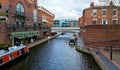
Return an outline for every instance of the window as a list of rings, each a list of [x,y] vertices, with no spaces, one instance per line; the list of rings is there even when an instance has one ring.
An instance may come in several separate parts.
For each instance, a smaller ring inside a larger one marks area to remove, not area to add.
[[[103,15],[106,15],[107,14],[107,10],[105,9],[103,9]]]
[[[117,15],[117,10],[115,8],[113,11],[113,15],[117,16],[115,15]]]
[[[117,20],[115,19],[113,19],[113,24],[117,24]]]
[[[0,58],[0,64],[3,63],[3,59]]]
[[[12,60],[13,58],[12,54],[9,55],[9,60]]]
[[[17,55],[18,57],[20,54],[18,50]]]
[[[25,20],[25,13],[23,5],[20,3],[19,2],[16,6],[16,22],[21,23],[19,24],[24,24]]]
[[[97,24],[97,20],[93,20],[93,23],[94,25]]]
[[[34,14],[33,18],[34,22],[37,22],[37,10],[34,9]],[[43,17],[42,16],[42,18],[43,18]]]
[[[93,10],[93,16],[96,16],[97,10]]]
[[[103,20],[102,23],[103,24],[107,24],[107,20]]]
[[[20,3],[18,3],[16,7],[16,13],[20,15],[24,15],[25,13],[23,5]]]

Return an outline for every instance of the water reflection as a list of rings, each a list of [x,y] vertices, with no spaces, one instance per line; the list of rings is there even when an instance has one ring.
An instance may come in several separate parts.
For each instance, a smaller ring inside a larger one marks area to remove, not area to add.
[[[65,34],[67,35],[62,35],[50,41],[44,43],[38,46],[31,48],[30,51],[31,52],[30,55],[25,58],[24,59],[24,60],[19,61],[15,64],[12,65],[5,69],[6,70],[100,70],[100,68],[96,65],[94,61],[91,57],[92,56],[88,55],[82,54],[76,51],[74,47],[70,47],[68,43],[69,39],[69,36],[70,38],[71,34]]]

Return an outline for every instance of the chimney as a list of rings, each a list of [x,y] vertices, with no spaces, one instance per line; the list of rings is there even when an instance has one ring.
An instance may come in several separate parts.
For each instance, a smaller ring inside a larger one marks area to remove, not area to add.
[[[94,7],[94,2],[91,2],[90,5],[90,7]]]
[[[113,2],[111,0],[110,5],[111,6],[113,6]]]

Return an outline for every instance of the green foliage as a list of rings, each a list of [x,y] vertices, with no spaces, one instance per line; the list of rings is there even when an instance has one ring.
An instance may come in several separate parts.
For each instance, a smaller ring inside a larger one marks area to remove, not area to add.
[[[5,44],[0,44],[0,49],[5,49]]]
[[[7,16],[7,14],[3,13],[1,13],[0,16]]]

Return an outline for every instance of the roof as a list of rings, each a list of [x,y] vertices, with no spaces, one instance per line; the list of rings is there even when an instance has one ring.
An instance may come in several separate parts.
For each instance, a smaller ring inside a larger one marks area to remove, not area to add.
[[[95,7],[90,7],[83,10],[92,9],[120,9],[120,6],[93,6]]]
[[[55,15],[45,8],[41,6],[39,6],[39,10],[43,11],[54,17],[55,17]]]

